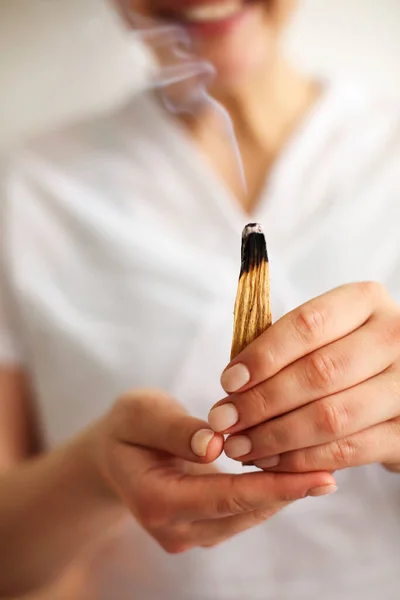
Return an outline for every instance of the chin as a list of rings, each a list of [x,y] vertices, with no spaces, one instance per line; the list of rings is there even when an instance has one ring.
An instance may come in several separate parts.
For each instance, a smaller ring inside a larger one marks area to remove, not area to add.
[[[211,63],[214,67],[216,71],[218,88],[219,86],[235,87],[259,75],[267,69],[273,55],[272,45],[268,45],[268,39],[265,33],[258,42],[254,36],[251,42],[227,39],[219,42],[216,47],[202,44],[195,47],[196,55]]]
[[[209,62],[215,67],[218,77],[218,85],[237,85],[266,67],[274,46],[274,29],[271,24],[270,3],[266,0],[159,0],[158,9],[153,9],[151,17],[176,24],[184,28],[188,33],[193,43],[194,53],[199,57]]]

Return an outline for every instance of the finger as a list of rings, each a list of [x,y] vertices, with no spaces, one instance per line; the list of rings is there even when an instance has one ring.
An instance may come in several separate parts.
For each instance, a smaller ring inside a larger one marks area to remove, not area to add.
[[[328,473],[316,473],[297,475],[280,475],[260,473],[249,473],[240,475],[221,474],[215,475],[191,476],[178,480],[175,486],[170,489],[167,512],[169,516],[176,513],[182,521],[186,520],[195,521],[209,519],[213,519],[251,512],[257,510],[269,510],[272,506],[276,506],[299,499],[312,494],[312,490],[335,486],[335,481],[332,475]]]
[[[192,523],[185,522],[172,528],[168,526],[156,532],[155,537],[162,547],[170,553],[181,553],[196,547],[201,547],[208,548],[213,547],[234,536],[265,521],[276,513],[279,509],[278,504],[264,511],[255,511],[248,513],[226,517],[196,521]],[[283,503],[279,506],[282,508],[290,503]]]
[[[192,524],[191,537],[195,545],[203,547],[213,547],[229,539],[238,534],[254,527],[264,522],[291,503],[287,502],[274,505],[265,510],[259,510],[241,515],[236,515],[219,519],[199,521]]]
[[[272,505],[267,509],[226,517],[196,521],[192,523],[185,522],[172,528],[168,526],[156,532],[155,537],[162,547],[170,553],[181,553],[196,547],[210,548],[220,544],[236,535],[264,522],[290,503],[286,502]],[[324,495],[322,492],[331,494],[330,490],[324,489],[319,495]]]
[[[168,528],[157,537],[163,547],[174,552],[182,552],[190,549],[194,547],[213,547],[229,539],[238,534],[256,526],[264,522],[289,505],[293,501],[284,501],[271,504],[266,508],[232,516],[205,520],[195,521],[188,526],[187,524],[177,527],[172,530]],[[335,485],[327,485],[310,490],[309,496],[318,496],[327,495],[332,493],[337,490]]]
[[[339,470],[344,468],[361,466],[373,463],[385,463],[385,466],[400,464],[400,424],[398,418],[375,426],[351,436],[322,445],[291,452],[281,455],[279,464],[272,469],[276,471],[299,473],[322,469],[333,470]],[[268,468],[263,461],[256,461],[256,465],[262,468]]]
[[[207,422],[190,416],[179,403],[165,393],[155,390],[137,390],[120,399],[113,408],[111,413],[112,433],[116,439],[127,444],[141,446],[166,452],[174,456],[193,462],[210,462],[216,459],[221,453],[223,444],[223,436],[213,433]]]
[[[384,373],[364,382],[360,385],[316,401],[291,412],[245,431],[238,435],[232,435],[226,440],[224,450],[229,457],[251,461],[266,457],[276,457],[285,452],[322,444],[343,438],[393,418],[399,414],[400,400],[400,389],[397,370],[389,369]],[[244,448],[249,450],[245,457],[240,453]],[[248,440],[246,447],[244,439]]]
[[[221,382],[225,390],[229,393],[247,389],[271,377],[288,365],[309,353],[347,335],[365,323],[371,316],[378,305],[384,302],[388,305],[393,303],[383,286],[373,283],[357,283],[339,287],[308,302],[284,316],[256,339],[229,365],[222,375]]]
[[[159,532],[171,527],[199,520],[213,519],[260,510],[267,510],[273,505],[298,499],[310,495],[317,495],[315,489],[320,490],[336,484],[331,473],[316,473],[297,475],[279,475],[251,473],[241,475],[221,474],[210,474],[194,475],[184,474],[174,460],[166,463],[155,458],[156,453],[147,449],[131,447],[121,443],[114,451],[112,468],[113,480],[119,495],[137,519],[154,537],[158,537]]]
[[[400,319],[394,319],[390,314],[377,318],[373,318],[363,326],[344,338],[330,344],[296,361],[266,381],[241,393],[232,395],[215,405],[209,414],[209,423],[216,432],[235,433],[294,410],[300,406],[354,386],[386,370],[399,354],[400,340]]]

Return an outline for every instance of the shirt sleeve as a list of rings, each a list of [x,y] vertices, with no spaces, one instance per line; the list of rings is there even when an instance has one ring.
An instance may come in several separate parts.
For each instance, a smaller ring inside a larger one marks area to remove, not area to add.
[[[8,272],[6,245],[7,233],[6,229],[7,225],[6,219],[7,209],[6,186],[6,170],[4,162],[0,162],[0,366],[8,365],[13,366],[20,366],[23,362],[23,356],[21,340],[17,332],[17,326],[18,320],[10,282]]]

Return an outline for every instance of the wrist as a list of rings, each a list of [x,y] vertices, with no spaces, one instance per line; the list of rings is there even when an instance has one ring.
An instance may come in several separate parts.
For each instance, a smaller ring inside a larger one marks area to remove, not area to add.
[[[105,425],[104,417],[84,431],[72,442],[75,458],[75,462],[81,466],[81,475],[86,487],[97,500],[117,506],[120,502],[107,474],[106,463],[107,465],[106,454],[109,441],[107,437],[107,429]]]

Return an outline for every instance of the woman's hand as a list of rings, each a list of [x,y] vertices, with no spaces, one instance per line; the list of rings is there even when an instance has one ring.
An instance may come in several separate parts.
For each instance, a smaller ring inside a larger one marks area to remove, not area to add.
[[[283,317],[242,352],[223,373],[221,382],[230,396],[217,404],[210,413],[209,422],[215,431],[231,434],[225,442],[225,452],[229,457],[267,469],[285,472],[333,471],[339,469],[379,462],[392,471],[400,470],[400,308],[381,285],[374,283],[356,283],[343,286],[312,300]]]
[[[335,491],[335,481],[330,473],[284,474],[250,473],[239,475],[219,474],[210,463],[223,451],[223,436],[212,432],[207,423],[189,416],[179,404],[161,392],[147,390],[128,394],[114,405],[108,414],[63,446],[12,469],[0,478],[0,596],[23,594],[48,585],[74,560],[86,559],[88,554],[98,558],[98,552],[107,550],[110,541],[115,542],[119,526],[124,526],[130,512],[157,542],[168,552],[176,553],[198,546],[213,546],[265,520],[291,502],[307,495],[318,496]]]
[[[321,495],[333,491],[335,483],[331,475],[326,473],[314,473],[305,475],[253,473],[234,475],[217,473],[210,463],[218,457],[223,447],[223,436],[212,432],[207,423],[189,416],[176,401],[162,393],[155,391],[138,391],[120,400],[104,420],[101,435],[100,469],[105,480],[145,529],[167,552],[178,553],[197,546],[206,547],[213,546],[267,519],[291,502],[307,495]]]

